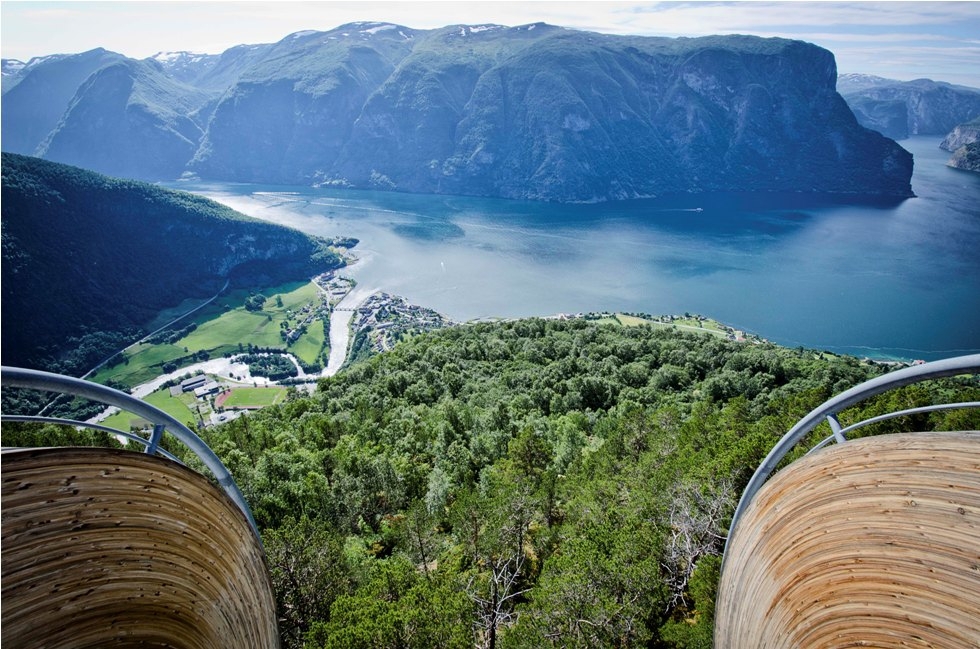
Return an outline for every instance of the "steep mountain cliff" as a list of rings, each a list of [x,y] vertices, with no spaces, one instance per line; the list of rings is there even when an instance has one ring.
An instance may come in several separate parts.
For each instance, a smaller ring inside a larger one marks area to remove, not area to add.
[[[860,127],[835,89],[836,71],[832,53],[802,42],[744,37],[673,39],[609,36],[539,25],[508,28],[497,26],[454,26],[422,33],[391,25],[359,24],[328,32],[298,34],[277,44],[275,58],[288,64],[260,67],[264,74],[246,74],[217,107],[204,142],[191,167],[203,177],[231,180],[267,180],[562,201],[590,201],[729,189],[910,195],[911,156],[892,142]]]
[[[941,143],[940,148],[951,152],[967,144],[980,141],[980,114],[968,122],[957,125],[949,132]]]
[[[34,158],[4,153],[2,159],[2,346],[5,364],[37,366],[42,358],[57,358],[70,339],[81,340],[84,336],[139,329],[161,309],[175,306],[186,298],[212,296],[229,279],[233,286],[264,285],[305,278],[343,264],[328,242],[293,230],[247,217],[206,199],[134,181],[122,180]]]
[[[875,78],[854,79],[842,77],[838,84],[838,88],[862,125],[895,139],[903,139],[913,135],[945,134],[957,125],[980,115],[980,90],[926,79],[905,82]]]
[[[415,32],[406,28],[375,30],[368,26],[350,26],[327,32],[300,32],[289,36],[270,48],[247,70],[216,107],[207,133],[190,167],[203,177],[255,182],[308,182],[320,172],[330,169],[348,139],[354,123],[368,98],[389,78],[398,62],[412,50]]]
[[[980,142],[972,142],[961,147],[954,151],[953,155],[947,163],[951,167],[980,173]]]
[[[272,45],[234,48],[217,58],[176,55],[113,65],[95,72],[82,84],[41,147],[43,157],[139,178],[173,179],[188,170],[204,178],[233,181],[316,184],[559,201],[592,201],[723,190],[910,195],[911,156],[891,141],[861,127],[836,90],[836,66],[832,53],[802,42],[741,36],[676,39],[600,35],[541,24],[512,27],[481,25],[419,30],[383,23],[354,23],[326,32],[298,32]]]
[[[943,149],[954,153],[947,164],[952,167],[971,171],[980,172],[980,116],[968,122],[958,125],[946,136],[939,146]]]

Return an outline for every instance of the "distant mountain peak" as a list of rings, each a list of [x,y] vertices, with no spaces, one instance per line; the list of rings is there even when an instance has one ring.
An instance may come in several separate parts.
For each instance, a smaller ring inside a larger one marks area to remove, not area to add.
[[[193,62],[197,62],[210,55],[206,53],[193,52],[189,51],[162,51],[155,54],[149,58],[157,61],[165,65],[171,63],[189,60]]]
[[[460,35],[464,36],[468,34],[473,34],[498,30],[507,29],[504,26],[496,24],[461,25],[458,25]]]
[[[27,64],[17,59],[2,59],[2,75],[18,74]]]
[[[360,33],[374,34],[383,31],[398,29],[397,25],[389,23],[364,23]]]
[[[288,35],[279,41],[280,44],[323,36],[325,40],[335,40],[339,38],[359,38],[366,41],[379,34],[384,34],[390,32],[396,32],[405,40],[412,40],[415,36],[416,30],[398,24],[383,22],[372,22],[362,21],[345,24],[327,31],[313,30],[302,30]]]
[[[415,32],[416,30],[397,24],[385,22],[365,21],[359,21],[345,24],[330,30],[327,32],[333,34],[340,33],[349,35],[356,34],[371,36],[388,31]]]
[[[846,94],[866,89],[901,83],[900,81],[873,75],[858,73],[843,73],[838,75],[837,88],[839,93]]]

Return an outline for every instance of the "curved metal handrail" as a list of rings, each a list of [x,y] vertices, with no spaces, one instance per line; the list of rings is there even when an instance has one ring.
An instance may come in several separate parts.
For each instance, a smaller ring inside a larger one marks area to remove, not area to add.
[[[829,423],[833,432],[832,438],[821,441],[818,446],[826,445],[831,439],[841,442],[847,441],[844,433],[859,427],[902,414],[894,413],[872,418],[842,429],[837,420],[837,414],[849,407],[876,395],[925,380],[959,375],[980,373],[980,353],[930,362],[901,369],[864,382],[830,399],[810,412],[779,440],[757,469],[749,481],[734,512],[729,531],[729,540],[735,532],[738,521],[754,497],[782,460],[803,438],[825,420]],[[961,404],[948,404],[928,408],[934,409],[978,406],[974,401]],[[911,411],[926,411],[920,408]]]
[[[961,402],[948,404],[938,404],[901,410],[873,417],[850,425],[839,430],[822,440],[806,453],[809,454],[824,447],[833,441],[838,441],[840,436],[846,437],[847,433],[862,427],[891,419],[918,414],[947,410],[974,408],[980,408],[980,402]]]
[[[0,420],[7,421],[33,423],[47,423],[68,426],[86,428],[106,432],[118,437],[141,444],[145,448],[149,446],[150,440],[131,433],[93,422],[88,422],[70,419],[42,416],[0,414]],[[157,448],[157,453],[173,461],[183,465],[181,460],[164,449]]]
[[[115,406],[138,415],[155,425],[149,439],[123,433],[126,437],[144,445],[147,454],[164,454],[159,444],[165,431],[174,436],[199,458],[212,473],[222,489],[245,516],[261,546],[261,537],[257,524],[247,503],[230,473],[217,456],[203,440],[183,424],[169,414],[142,400],[110,387],[76,378],[37,370],[2,366],[0,370],[0,379],[5,387],[14,387],[68,394]],[[84,426],[100,429],[108,428],[92,424],[79,423]],[[2,419],[9,419],[11,415],[3,415]],[[53,419],[44,417],[45,422]],[[121,432],[110,429],[114,434]],[[71,422],[72,426],[80,422]]]

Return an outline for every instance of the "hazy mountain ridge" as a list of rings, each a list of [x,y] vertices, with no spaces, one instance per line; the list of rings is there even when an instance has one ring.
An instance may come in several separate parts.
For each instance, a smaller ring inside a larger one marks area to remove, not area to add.
[[[945,135],[958,124],[968,121],[980,115],[980,89],[923,79],[905,82],[864,75],[842,75],[838,80],[838,89],[851,108],[861,124],[894,139],[903,139],[913,135]]]
[[[159,68],[149,61],[124,60],[103,67],[91,75],[80,87],[57,126],[37,148],[39,156],[65,163],[93,169],[112,175],[150,180],[179,177],[197,147],[207,124],[195,119],[195,113],[210,98],[207,92],[180,83],[161,73]]]
[[[135,181],[115,179],[78,168],[5,152],[2,161],[3,320],[2,343],[5,364],[39,367],[43,358],[56,359],[73,337],[77,340],[87,335],[137,330],[163,309],[175,306],[188,297],[210,297],[229,279],[233,286],[265,286],[285,281],[304,280],[320,272],[343,265],[341,257],[330,249],[330,242],[285,227],[253,219],[204,198]]]
[[[832,53],[804,42],[741,36],[676,39],[603,35],[540,24],[509,27],[494,25],[455,25],[429,31],[384,23],[354,23],[324,32],[297,32],[272,45],[240,46],[215,57],[162,56],[91,74],[64,103],[63,115],[34,146],[18,150],[110,173],[149,179],[173,179],[186,171],[225,181],[316,184],[563,201],[602,201],[677,193],[731,190],[910,195],[911,156],[894,143],[860,127],[836,91],[836,67]],[[5,118],[11,103],[26,111],[40,98],[16,92],[34,73],[21,71],[22,81],[4,95]],[[5,119],[4,133],[18,125]]]
[[[100,48],[74,55],[56,55],[45,57],[36,57],[13,74],[15,83],[11,88],[4,87],[0,117],[3,151],[36,156],[38,148],[57,126],[79,88],[91,75],[107,65],[127,60],[124,56]]]

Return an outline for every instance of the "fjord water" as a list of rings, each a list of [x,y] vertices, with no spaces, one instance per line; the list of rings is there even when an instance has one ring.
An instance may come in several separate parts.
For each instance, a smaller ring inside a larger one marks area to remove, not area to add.
[[[461,321],[489,317],[522,317],[609,310],[655,314],[700,313],[786,346],[801,346],[882,359],[933,359],[980,351],[980,175],[945,167],[949,154],[938,148],[938,137],[915,137],[900,143],[915,155],[912,200],[831,202],[801,195],[702,195],[587,205],[568,205],[460,197],[318,188],[209,183],[178,183],[175,187],[208,196],[247,214],[319,235],[357,237],[359,262],[347,270],[364,290],[378,289],[399,295]]]

